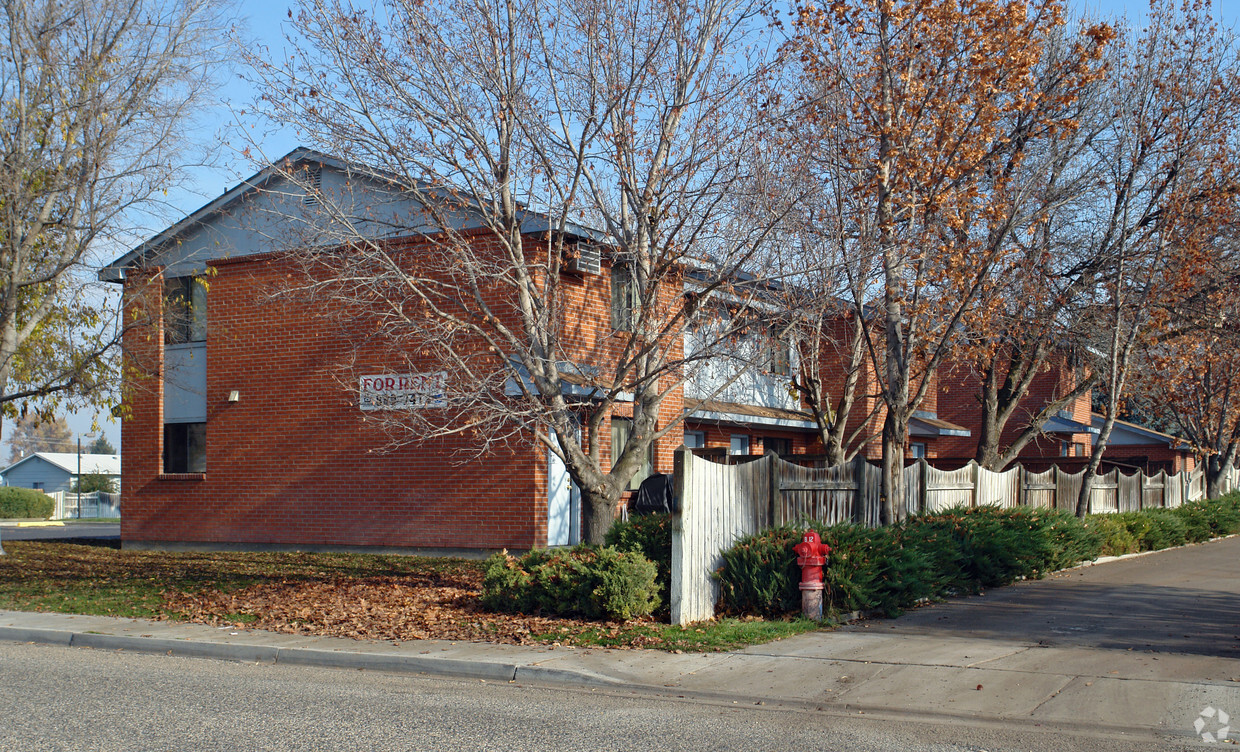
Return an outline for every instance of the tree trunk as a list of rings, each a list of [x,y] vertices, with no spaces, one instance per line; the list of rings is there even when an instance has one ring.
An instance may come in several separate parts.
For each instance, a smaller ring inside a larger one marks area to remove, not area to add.
[[[583,539],[585,543],[592,545],[602,545],[608,532],[615,521],[615,512],[620,495],[611,491],[610,486],[605,486],[602,491],[591,491],[585,488],[581,488],[581,500],[584,532]]]
[[[1214,454],[1207,457],[1205,465],[1206,499],[1218,499],[1222,494],[1222,486],[1223,475],[1234,465],[1239,445],[1234,441],[1224,454]]]
[[[1076,508],[1076,517],[1084,518],[1089,512],[1089,502],[1095,478],[1115,423],[1114,405],[1108,414],[1091,455],[1090,460],[1084,474]]]
[[[892,413],[889,409],[884,424],[882,462],[883,471],[882,500],[882,524],[891,525],[903,518],[904,500],[904,484],[903,471],[905,450],[907,442],[907,422],[892,418]]]

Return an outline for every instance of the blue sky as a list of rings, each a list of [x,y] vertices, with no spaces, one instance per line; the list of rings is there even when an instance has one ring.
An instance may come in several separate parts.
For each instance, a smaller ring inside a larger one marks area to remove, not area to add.
[[[254,161],[241,155],[250,140],[257,143],[265,155],[272,158],[285,154],[299,144],[298,135],[286,128],[261,125],[238,113],[248,108],[256,92],[235,72],[223,82],[218,93],[218,104],[214,109],[203,112],[197,131],[197,136],[222,146],[218,167],[199,169],[190,174],[185,185],[169,194],[169,203],[175,218],[189,213],[254,172]],[[288,17],[289,3],[247,3],[235,30],[238,37],[250,40],[250,46],[261,45],[274,57],[281,57],[285,46],[282,34]],[[1148,8],[1148,1],[1126,2],[1122,0],[1092,0],[1088,2],[1070,3],[1070,7],[1092,14],[1105,15],[1126,14],[1132,22],[1139,23]],[[1216,16],[1224,26],[1240,27],[1240,0],[1217,0],[1215,7]],[[69,416],[70,425],[75,432],[84,434],[90,431],[96,417],[93,412],[84,411]],[[96,418],[113,445],[120,446],[120,424],[103,415]],[[239,135],[238,127],[246,128],[249,138]],[[7,441],[10,427],[6,423],[3,437]],[[4,447],[0,450],[6,458],[8,449]],[[163,228],[150,227],[151,232]]]

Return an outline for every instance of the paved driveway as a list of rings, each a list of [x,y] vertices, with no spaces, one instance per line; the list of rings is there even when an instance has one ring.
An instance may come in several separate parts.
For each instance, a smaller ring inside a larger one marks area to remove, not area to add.
[[[0,525],[0,542],[16,540],[120,540],[120,522],[80,522],[66,521],[63,526],[46,526],[20,527],[14,523],[7,523]]]
[[[1164,551],[1062,573],[1041,581],[1028,581],[979,596],[922,607],[894,620],[881,620],[848,629],[899,634],[1011,640],[1060,647],[1083,647],[1180,653],[1240,658],[1240,536],[1214,542]]]

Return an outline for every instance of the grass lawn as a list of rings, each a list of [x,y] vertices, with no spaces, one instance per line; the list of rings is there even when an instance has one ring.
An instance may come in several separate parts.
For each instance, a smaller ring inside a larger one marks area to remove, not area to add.
[[[8,555],[0,558],[0,609],[163,619],[244,626],[291,633],[402,641],[413,639],[477,640],[518,644],[558,643],[563,645],[700,651],[729,650],[817,629],[819,625],[801,620],[724,619],[683,628],[646,620],[617,623],[487,612],[478,602],[483,564],[474,560],[357,554],[148,552],[119,550],[116,543],[14,541],[4,543]]]

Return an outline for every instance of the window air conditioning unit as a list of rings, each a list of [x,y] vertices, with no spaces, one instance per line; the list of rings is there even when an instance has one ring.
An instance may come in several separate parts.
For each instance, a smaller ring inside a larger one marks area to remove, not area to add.
[[[599,245],[585,240],[577,240],[565,243],[565,269],[572,272],[598,275],[601,271],[601,249]]]

